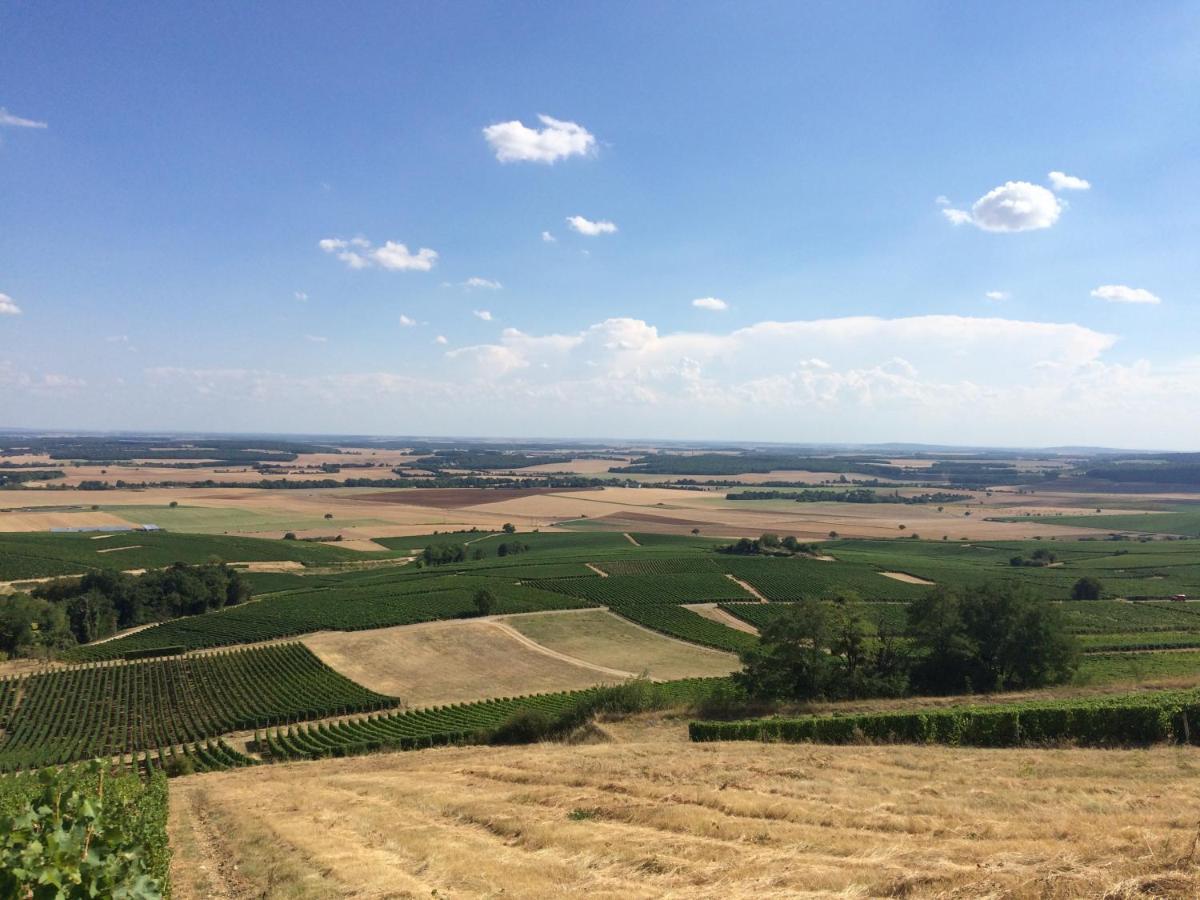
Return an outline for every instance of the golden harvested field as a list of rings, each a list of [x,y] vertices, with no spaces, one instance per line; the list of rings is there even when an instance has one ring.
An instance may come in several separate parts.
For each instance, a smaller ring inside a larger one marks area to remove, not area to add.
[[[690,677],[726,675],[740,667],[735,655],[676,640],[641,627],[604,610],[587,610],[565,614],[527,614],[504,617],[503,621],[540,645],[588,663],[645,675],[657,681]]]
[[[988,750],[935,747],[834,747],[740,743],[692,745],[681,741],[682,723],[645,728],[609,726],[619,743],[444,749],[248,769],[176,779],[171,786],[172,872],[175,898],[292,897],[418,898],[439,897],[739,898],[820,896],[942,898],[1194,897],[1200,894],[1195,839],[1200,812],[1200,752],[1194,749],[1112,750]]]
[[[537,644],[498,618],[436,622],[359,632],[325,632],[301,638],[304,643],[333,668],[370,689],[400,698],[410,705],[425,706],[542,692],[580,689],[604,683],[614,683],[637,675],[640,670],[624,670],[574,657]],[[583,614],[570,611],[540,615],[568,618]]]

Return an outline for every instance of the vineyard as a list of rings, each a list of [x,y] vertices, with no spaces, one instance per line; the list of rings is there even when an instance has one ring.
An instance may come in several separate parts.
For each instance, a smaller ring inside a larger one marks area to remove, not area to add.
[[[640,625],[682,640],[725,651],[738,652],[749,649],[757,644],[757,638],[751,634],[727,626],[709,619],[681,606],[652,601],[641,601],[633,600],[609,603],[610,610]]]
[[[267,729],[256,736],[256,746],[265,758],[274,761],[355,755],[383,750],[409,750],[449,744],[473,743],[487,739],[489,733],[522,712],[532,711],[552,717],[564,713],[605,688],[595,688],[580,691],[544,694],[452,705],[399,713],[369,716],[336,723],[324,723]],[[647,696],[640,698],[641,709],[691,705],[703,699],[728,681],[720,678],[702,678],[641,685]]]
[[[0,681],[9,697],[0,726],[0,773],[64,763],[94,757],[117,757],[149,749],[199,742],[231,731],[338,714],[394,707],[397,701],[362,688],[325,665],[303,645],[289,644],[199,656],[126,663],[86,665]]]
[[[7,533],[0,535],[0,581],[78,574],[97,569],[114,570],[162,568],[180,562],[195,564],[208,562],[214,557],[227,561],[293,561],[309,565],[332,565],[372,557],[357,552],[314,542],[290,541],[211,535],[160,532],[119,532],[106,540],[90,533],[49,534],[45,533]],[[115,552],[110,549],[117,546],[126,548]]]
[[[86,660],[121,659],[126,653],[176,645],[191,650],[283,638],[323,630],[356,631],[477,615],[473,594],[484,587],[498,599],[494,612],[507,614],[590,606],[587,600],[497,578],[417,577],[404,580],[381,578],[356,584],[348,581],[343,588],[330,587],[273,594],[258,601],[212,613],[177,619],[114,641],[82,647],[70,652],[74,658]]]
[[[529,585],[546,590],[568,594],[599,604],[610,605],[634,602],[645,603],[672,604],[725,600],[749,599],[747,592],[729,578],[715,574],[638,575],[616,575],[604,578],[599,577],[558,580],[532,581]]]
[[[1049,701],[916,710],[899,712],[761,719],[736,722],[692,722],[688,728],[692,741],[741,740],[830,743],[834,744],[869,741],[909,743],[937,743],[968,746],[1001,747],[1068,743],[1089,746],[1139,746],[1157,743],[1200,743],[1200,732],[1193,732],[1191,723],[1200,722],[1200,693],[1179,691],[1081,700]]]

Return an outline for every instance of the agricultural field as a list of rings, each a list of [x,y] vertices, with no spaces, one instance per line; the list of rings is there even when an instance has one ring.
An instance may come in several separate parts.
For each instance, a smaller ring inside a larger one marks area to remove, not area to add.
[[[0,681],[0,773],[66,763],[93,757],[115,757],[212,738],[231,731],[349,712],[386,709],[399,701],[364,689],[327,666],[302,645],[292,644],[200,656],[176,657],[108,665],[71,667]]]
[[[269,882],[279,894],[332,897],[352,895],[488,896],[501,884],[508,895],[649,898],[669,895],[710,898],[821,895],[876,896],[1100,896],[1116,885],[1153,886],[1147,896],[1194,896],[1200,892],[1198,869],[1176,863],[1188,857],[1200,795],[1192,759],[1176,750],[986,750],[967,748],[756,744],[743,742],[687,744],[681,725],[609,726],[612,743],[474,749],[458,748],[274,766],[179,779],[171,782],[174,887],[178,900],[263,891]],[[377,835],[401,832],[405,840],[380,842]],[[352,799],[354,814],[330,816]]]
[[[82,573],[95,569],[123,570],[165,567],[176,562],[194,564],[207,562],[215,557],[227,562],[290,561],[312,566],[332,565],[363,560],[363,554],[326,544],[298,541],[282,541],[215,535],[180,534],[172,532],[61,533],[0,534],[0,581],[13,581]]]

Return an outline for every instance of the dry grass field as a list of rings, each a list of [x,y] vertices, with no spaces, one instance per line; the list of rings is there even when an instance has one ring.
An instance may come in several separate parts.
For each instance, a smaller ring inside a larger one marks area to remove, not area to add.
[[[655,726],[604,725],[617,742],[499,748],[453,748],[257,768],[176,779],[171,789],[174,896],[179,900],[238,898],[576,897],[605,898],[895,897],[950,898],[1194,897],[1200,895],[1196,839],[1200,810],[1200,753],[1193,749],[1004,751],[935,747],[844,747],[684,743],[681,722]]]
[[[324,632],[302,638],[303,642],[334,669],[372,690],[399,697],[412,706],[424,706],[550,691],[581,689],[603,683],[612,683],[637,675],[637,671],[621,670],[588,662],[542,647],[497,619],[436,622],[359,632]],[[572,616],[576,613],[568,612],[554,615]]]
[[[674,639],[639,626],[604,610],[586,610],[564,614],[528,614],[505,617],[503,621],[540,645],[591,664],[642,674],[658,681],[691,677],[726,675],[740,668],[736,656]]]
[[[357,632],[321,632],[300,639],[329,665],[360,684],[418,707],[540,692],[578,689],[644,675],[658,680],[728,674],[738,667],[736,656],[678,641],[634,625],[606,611],[585,609],[436,622]]]

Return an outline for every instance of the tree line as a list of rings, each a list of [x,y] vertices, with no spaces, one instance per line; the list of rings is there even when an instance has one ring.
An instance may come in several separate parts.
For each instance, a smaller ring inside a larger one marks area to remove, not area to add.
[[[1030,689],[1068,681],[1077,667],[1080,649],[1075,638],[1067,630],[1058,606],[1040,600],[1024,586],[1007,582],[984,585],[961,593],[939,586],[908,606],[904,626],[896,632],[872,628],[862,615],[862,605],[854,595],[844,594],[825,600],[805,600],[788,605],[788,611],[762,629],[759,645],[740,654],[744,668],[733,679],[751,699],[774,701],[831,700]]]
[[[34,656],[40,651],[52,652],[107,637],[122,629],[202,613],[247,601],[252,591],[239,572],[222,563],[191,566],[178,563],[168,568],[135,575],[103,570],[77,577],[56,579],[36,586],[30,594],[17,594],[0,601],[0,654],[11,656]]]

